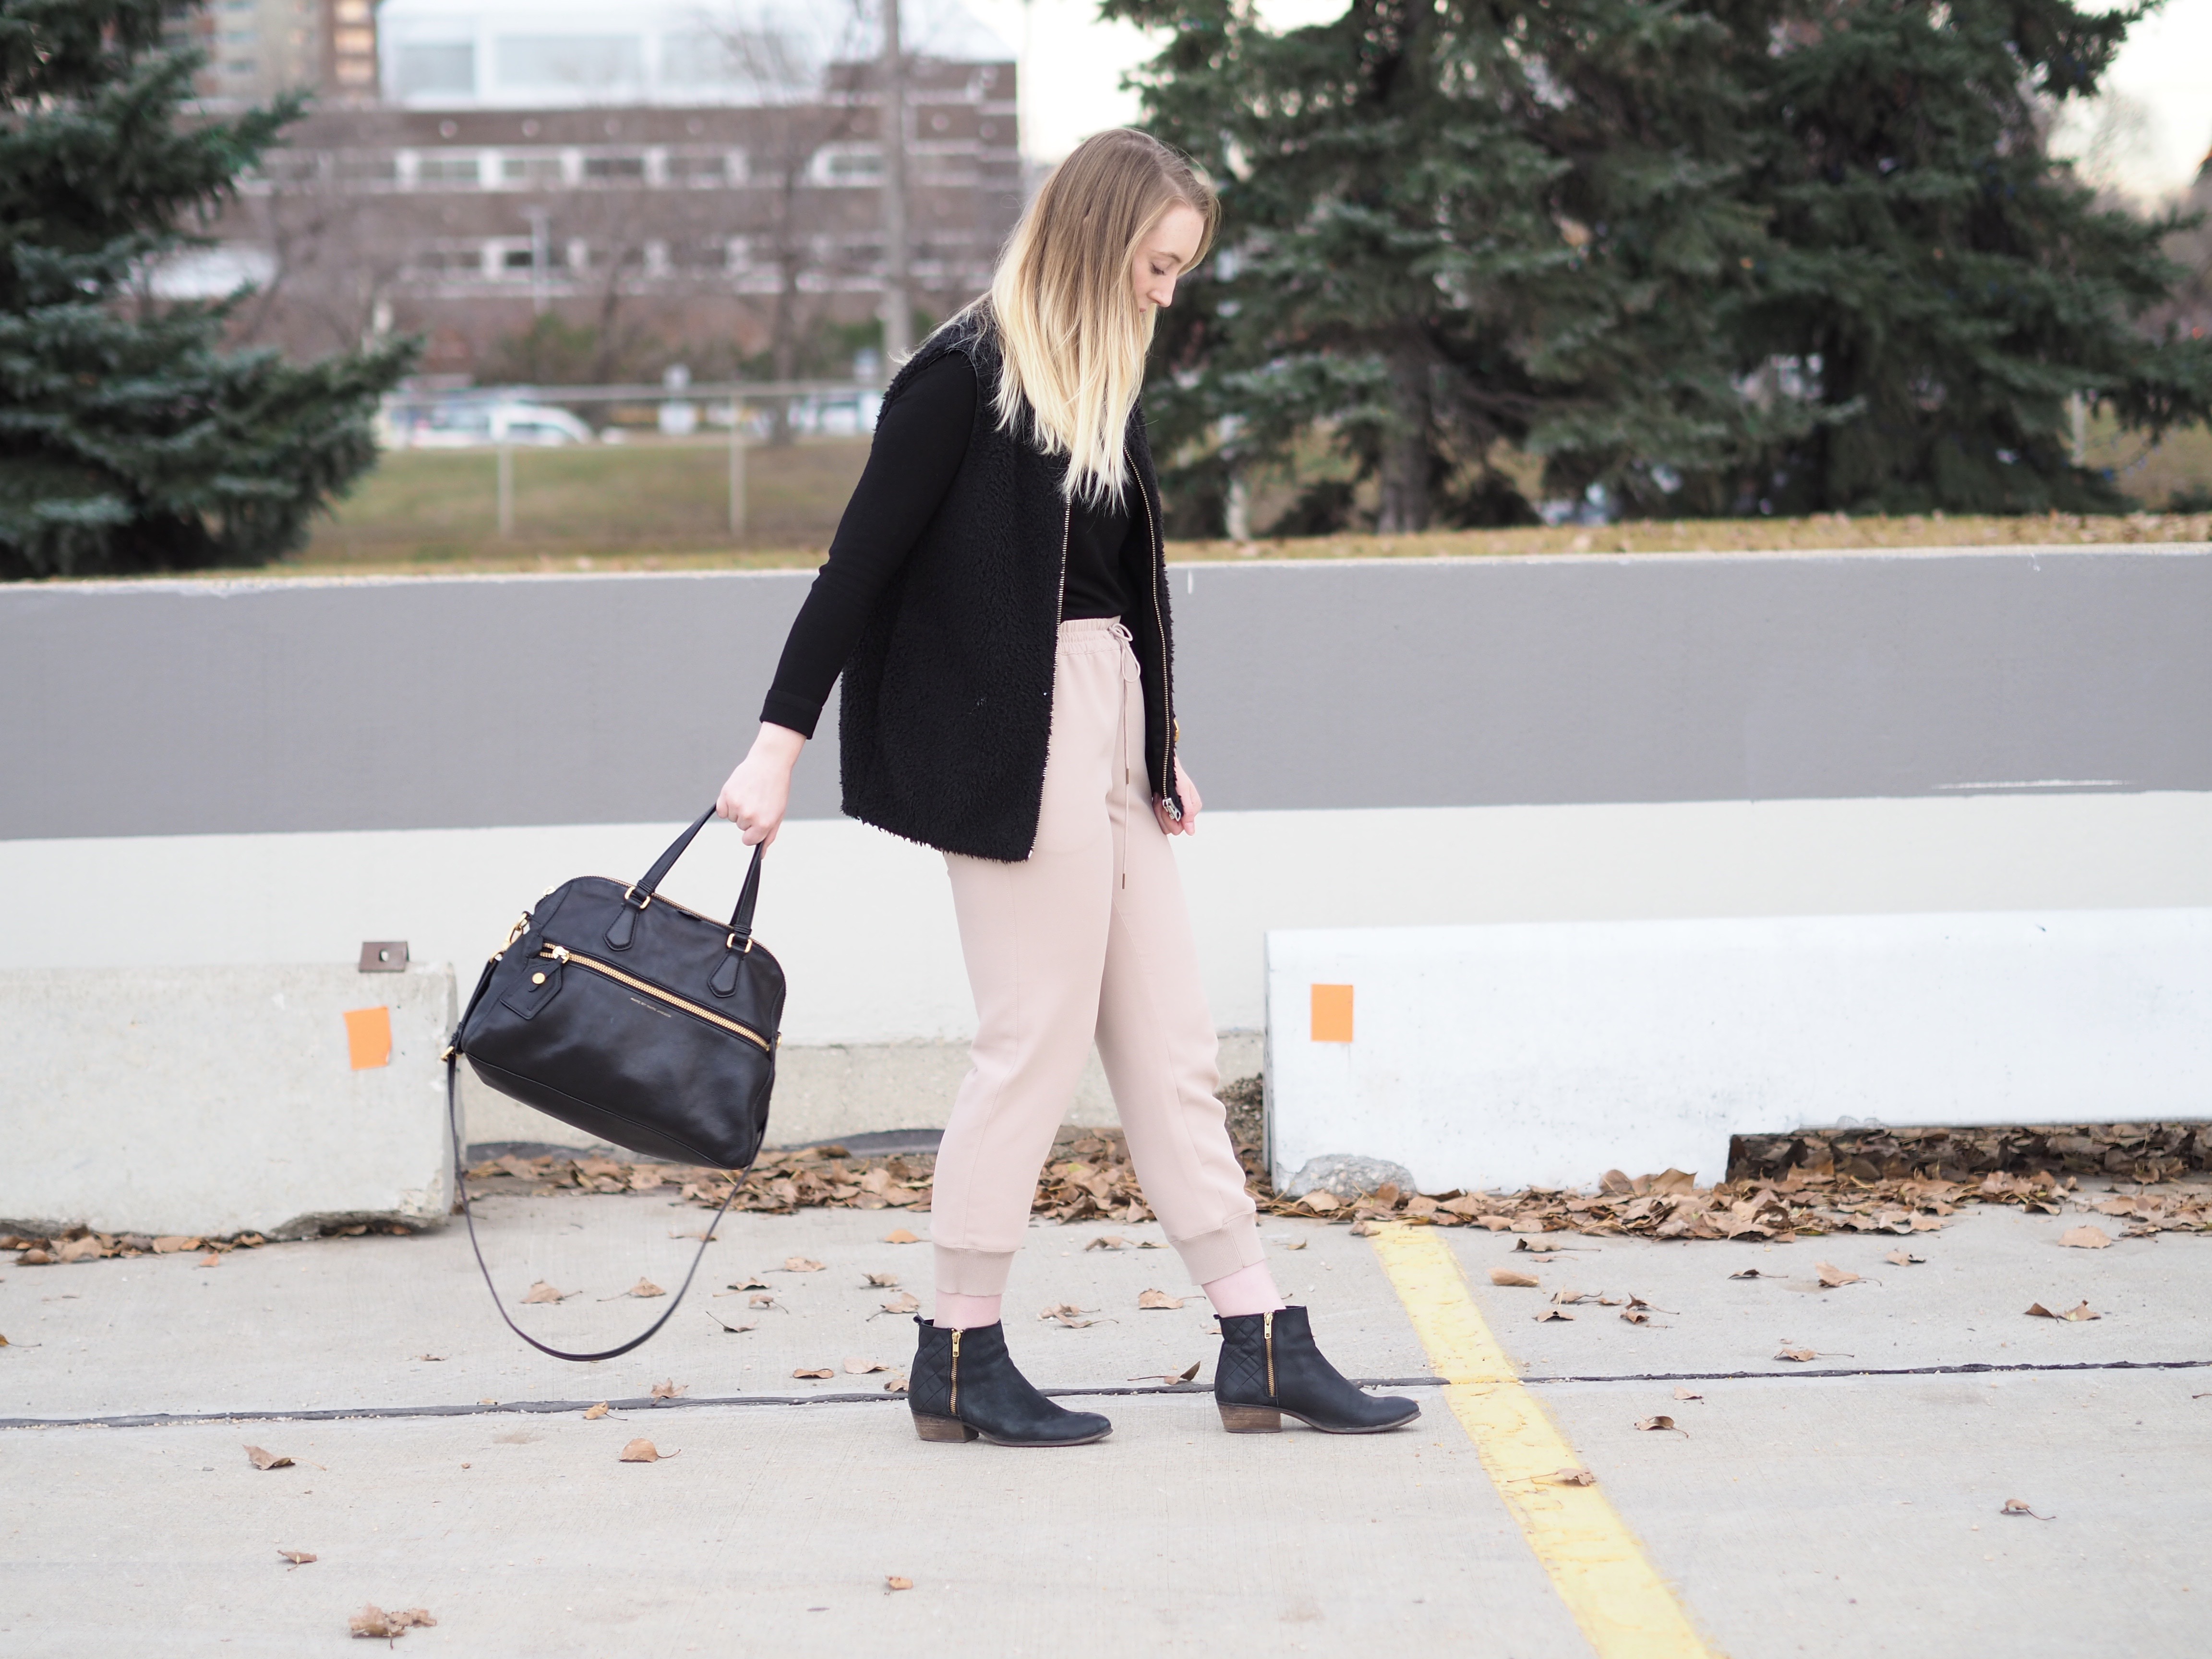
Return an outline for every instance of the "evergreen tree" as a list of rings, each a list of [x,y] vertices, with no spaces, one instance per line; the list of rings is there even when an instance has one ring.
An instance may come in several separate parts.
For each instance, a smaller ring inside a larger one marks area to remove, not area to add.
[[[2136,12],[2092,18],[2054,0],[1356,0],[1336,22],[1274,35],[1238,0],[1105,0],[1106,13],[1174,31],[1142,80],[1148,125],[1209,166],[1224,190],[1223,258],[1166,318],[1150,398],[1179,507],[1202,505],[1213,531],[1230,472],[1325,430],[1377,484],[1381,528],[1501,521],[1528,509],[1491,463],[1501,440],[1543,458],[1547,494],[1603,485],[1630,514],[1925,508],[2010,510],[2102,503],[2110,490],[2069,460],[2066,399],[2081,392],[2152,430],[2204,410],[2209,343],[2151,337],[2135,325],[2177,276],[2157,251],[2169,228],[2098,210],[2042,143],[2051,100],[2091,91]],[[1322,529],[1350,503],[1342,484],[1316,490],[1299,527]]]
[[[1387,531],[1528,518],[1529,507],[1491,463],[1501,440],[1546,457],[1548,487],[1571,494],[1598,483],[1632,499],[1661,500],[1685,473],[1720,465],[1804,412],[1763,410],[1738,397],[1720,341],[1748,280],[1743,260],[1762,241],[1759,218],[1737,198],[1747,150],[1727,30],[1663,0],[1555,0],[1531,6],[1473,0],[1357,0],[1338,21],[1275,35],[1236,0],[1107,0],[1108,13],[1176,30],[1144,79],[1149,126],[1209,166],[1223,190],[1225,228],[1218,282],[1200,284],[1164,320],[1163,376],[1150,395],[1183,488],[1216,495],[1229,465],[1284,453],[1301,433],[1324,428],[1379,484],[1378,525]]]
[[[1721,481],[1711,505],[1796,513],[1816,510],[2008,512],[2118,507],[2109,483],[2073,465],[2069,398],[2081,394],[2148,433],[2203,417],[2212,397],[2212,342],[2146,324],[2184,275],[2160,250],[2176,224],[2103,208],[2045,144],[2054,104],[2092,94],[2144,5],[2093,15],[2061,0],[1917,0],[1808,6],[1790,0],[1765,21],[1773,51],[1745,64],[1756,77],[1762,158],[1749,182],[1751,199],[1771,213],[1772,246],[1758,264],[1758,300],[1740,317],[1739,362],[1764,374],[1759,392],[1796,392],[1827,416]]]
[[[161,50],[162,0],[0,0],[0,578],[182,568],[260,562],[301,544],[312,513],[374,462],[373,409],[414,360],[411,342],[294,366],[270,351],[223,352],[225,323],[237,301],[158,303],[147,290],[153,264],[196,240],[184,228],[191,214],[211,209],[300,107],[295,99],[227,123],[184,118],[196,58]]]

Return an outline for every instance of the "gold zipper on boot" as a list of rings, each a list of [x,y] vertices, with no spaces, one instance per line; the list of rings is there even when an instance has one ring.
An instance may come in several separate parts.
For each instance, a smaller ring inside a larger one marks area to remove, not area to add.
[[[1271,1401],[1276,1398],[1276,1389],[1274,1356],[1273,1343],[1273,1311],[1263,1314],[1263,1334],[1266,1352],[1267,1379],[1267,1397]]]
[[[566,948],[550,945],[542,947],[538,956],[566,963],[571,962],[660,1000],[717,1026],[743,1036],[764,1050],[770,1050],[770,1043],[751,1029],[599,961],[568,951]]]
[[[957,1376],[962,1331],[956,1328],[951,1334],[951,1358],[950,1395],[948,1414],[957,1415]]]

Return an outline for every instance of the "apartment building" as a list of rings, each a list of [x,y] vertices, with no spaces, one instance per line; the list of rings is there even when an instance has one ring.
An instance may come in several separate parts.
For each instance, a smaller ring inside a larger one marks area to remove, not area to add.
[[[434,0],[386,0],[377,21],[379,103],[317,106],[249,182],[220,228],[238,265],[263,273],[264,297],[247,320],[255,335],[312,354],[396,328],[428,335],[434,372],[471,374],[495,348],[549,312],[603,331],[726,341],[747,356],[830,322],[858,323],[875,315],[883,291],[884,108],[873,33],[856,9],[760,1],[720,15],[695,5],[481,2],[463,11]],[[951,4],[906,0],[912,38],[906,106],[912,290],[918,308],[941,316],[980,291],[1024,199],[1012,54]]]

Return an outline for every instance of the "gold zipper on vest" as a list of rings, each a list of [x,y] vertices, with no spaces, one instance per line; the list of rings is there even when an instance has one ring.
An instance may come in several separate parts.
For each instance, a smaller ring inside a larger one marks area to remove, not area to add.
[[[957,1377],[962,1332],[956,1328],[951,1334],[951,1385],[948,1414],[957,1414]]]
[[[1164,757],[1160,790],[1162,799],[1175,802],[1174,779],[1176,734],[1172,687],[1168,664],[1167,631],[1159,601],[1160,588],[1164,582],[1164,550],[1142,481],[1138,480],[1136,491],[1144,507],[1155,556],[1151,589],[1160,648],[1161,680],[1165,732]],[[1182,810],[1171,805],[1171,814],[1180,822]]]
[[[772,1048],[769,1042],[750,1029],[702,1006],[685,1000],[595,959],[578,955],[556,945],[541,946],[539,957],[584,967],[750,1041],[765,1051]]]

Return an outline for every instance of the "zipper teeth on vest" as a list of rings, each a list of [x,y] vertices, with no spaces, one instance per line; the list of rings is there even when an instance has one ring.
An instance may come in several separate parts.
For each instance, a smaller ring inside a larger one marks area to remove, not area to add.
[[[707,1022],[744,1037],[766,1051],[771,1049],[769,1042],[750,1028],[594,959],[573,953],[562,947],[549,945],[541,948],[539,957],[565,963],[573,963],[659,1000]]]
[[[1147,495],[1139,480],[1137,491],[1145,511],[1155,555],[1153,578],[1150,585],[1160,647],[1161,680],[1165,730],[1164,759],[1160,790],[1163,799],[1173,799],[1176,734],[1172,687],[1168,665],[1167,631],[1158,595],[1165,580],[1164,545],[1161,541]],[[1063,581],[1066,554],[1063,549]]]
[[[1060,577],[1055,605],[1055,622],[1054,633],[1053,678],[1048,698],[1048,720],[1056,696],[1059,629],[1065,618],[1065,590],[1072,523],[1072,501],[1064,496],[1062,540],[1060,556]],[[1032,834],[1032,851],[1035,845],[1035,830]]]

